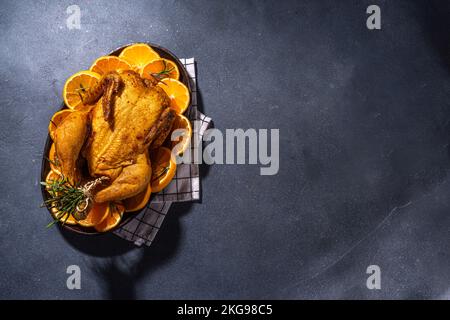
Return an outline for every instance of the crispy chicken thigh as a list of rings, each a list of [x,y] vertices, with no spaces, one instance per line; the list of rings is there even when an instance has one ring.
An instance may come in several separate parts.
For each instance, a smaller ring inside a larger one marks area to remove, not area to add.
[[[55,137],[58,161],[61,169],[61,173],[70,180],[71,183],[77,183],[81,180],[81,176],[78,164],[79,154],[87,135],[88,129],[88,120],[89,116],[87,112],[73,112],[64,119],[63,123],[58,126],[55,132]]]

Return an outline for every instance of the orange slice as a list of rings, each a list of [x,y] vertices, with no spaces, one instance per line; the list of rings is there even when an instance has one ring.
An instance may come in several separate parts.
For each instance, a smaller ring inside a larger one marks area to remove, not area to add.
[[[123,59],[139,70],[142,70],[143,67],[151,61],[160,57],[149,45],[142,43],[137,43],[127,47],[120,53],[119,57]]]
[[[164,78],[172,78],[178,80],[180,75],[179,70],[176,64],[172,61],[163,58],[159,58],[152,61],[145,65],[141,70],[140,74],[142,78],[146,78],[151,79],[152,77],[160,80]]]
[[[52,117],[48,127],[49,133],[53,141],[54,139],[54,133],[56,129],[63,121],[66,117],[68,115],[72,112],[74,111],[70,109],[64,109],[55,113]]]
[[[108,204],[107,202],[105,203],[94,203],[91,208],[85,219],[77,221],[79,225],[83,226],[84,227],[94,227],[94,226],[99,224],[104,221],[107,217],[108,211]]]
[[[63,98],[66,106],[70,109],[78,109],[83,107],[83,98],[91,87],[95,86],[99,82],[101,77],[98,73],[90,71],[80,71],[69,77],[64,86],[63,91]]]
[[[61,172],[59,168],[59,163],[58,159],[56,155],[56,150],[55,145],[56,144],[52,143],[51,148],[50,146],[48,157],[50,164],[51,170],[55,173],[59,175],[61,174]]]
[[[166,93],[170,99],[170,107],[180,114],[184,113],[184,111],[188,108],[190,100],[190,96],[188,88],[181,82],[177,80],[169,78],[166,78],[161,80],[158,84]]]
[[[144,191],[139,194],[127,199],[123,200],[124,208],[125,206],[125,212],[130,212],[139,210],[146,206],[147,202],[148,202],[151,195],[151,191],[152,191],[150,184],[149,184]]]
[[[57,181],[61,179],[61,176],[59,172],[56,172],[52,170],[50,170],[50,171],[47,175],[45,181],[48,184],[53,183],[51,182]],[[49,189],[48,185],[46,188]]]
[[[174,121],[172,128],[172,132],[171,136],[169,137],[170,141],[170,147],[175,155],[180,155],[184,153],[184,152],[190,145],[192,134],[192,128],[191,123],[188,118],[180,114],[177,114]],[[174,134],[174,141],[171,137]]]
[[[117,226],[120,222],[123,216],[123,212],[125,211],[125,207],[121,204],[116,202],[111,202],[108,206],[108,212],[104,221],[94,226],[97,231],[100,232],[105,232],[109,231]]]
[[[151,160],[152,171],[151,184],[151,188],[152,192],[158,192],[165,188],[169,184],[173,178],[175,174],[176,170],[176,162],[175,157],[172,153],[170,149],[164,147],[160,147],[152,152],[150,156]]]
[[[126,70],[132,70],[133,68],[128,62],[118,57],[114,56],[104,56],[97,59],[90,68],[90,71],[92,71],[101,75],[104,75],[111,71]]]
[[[67,224],[70,225],[75,225],[77,224],[77,220],[70,214],[66,213],[60,213],[57,208],[51,208],[51,211],[53,218],[58,219],[60,219],[61,223]]]

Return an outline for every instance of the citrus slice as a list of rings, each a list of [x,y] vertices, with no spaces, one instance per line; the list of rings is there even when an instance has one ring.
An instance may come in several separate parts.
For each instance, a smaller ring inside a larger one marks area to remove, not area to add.
[[[160,57],[149,45],[142,43],[137,43],[127,47],[120,53],[119,57],[123,59],[139,70],[142,70],[143,67],[151,61]]]
[[[125,208],[125,212],[130,212],[139,210],[146,206],[151,194],[151,188],[150,184],[149,184],[144,191],[130,198],[123,200],[123,203]]]
[[[71,214],[59,212],[58,209],[53,207],[52,209],[51,207],[51,212],[54,219],[59,219],[61,223],[67,224],[70,225],[76,225],[77,223],[76,219]]]
[[[56,154],[56,150],[55,145],[56,144],[52,143],[51,148],[50,146],[48,157],[50,165],[51,171],[52,171],[57,174],[60,175],[61,173],[59,166],[59,162],[57,157]]]
[[[62,122],[66,117],[68,115],[72,112],[74,111],[70,109],[64,109],[55,113],[52,117],[49,124],[48,128],[51,139],[54,140],[54,133],[56,129]]]
[[[191,123],[188,118],[180,114],[177,114],[174,121],[172,128],[172,133],[170,139],[170,147],[172,151],[175,155],[181,155],[190,145],[192,133],[192,128]]]
[[[94,226],[99,224],[104,221],[107,217],[108,209],[108,204],[107,202],[105,203],[94,203],[91,208],[85,219],[77,221],[79,225],[83,226],[84,227],[94,227]]]
[[[164,147],[160,147],[152,152],[150,156],[151,160],[152,171],[152,175],[150,183],[152,192],[158,192],[165,188],[169,184],[173,178],[175,174],[176,170],[176,162],[175,157],[172,153],[170,149]]]
[[[51,185],[52,185],[56,182],[62,182],[62,178],[63,179],[59,172],[56,172],[52,170],[50,170],[50,171],[47,175],[45,181],[47,185],[46,186],[46,190],[53,196],[58,196],[59,193],[57,191],[53,190]]]
[[[121,204],[116,202],[110,202],[108,208],[106,218],[103,222],[94,226],[97,231],[100,232],[106,232],[116,227],[120,222],[123,216],[123,212],[125,211],[125,207]]]
[[[190,100],[190,96],[188,88],[181,82],[175,79],[167,78],[163,78],[158,84],[166,93],[170,99],[170,107],[180,114],[184,113],[184,111],[188,108]]]
[[[128,62],[118,57],[114,56],[104,56],[97,59],[90,68],[90,71],[92,71],[101,75],[104,75],[111,71],[126,70],[132,70],[133,68]]]
[[[70,77],[69,77],[64,86],[63,91],[63,98],[66,106],[70,109],[78,109],[83,107],[83,99],[86,94],[91,87],[95,86],[99,82],[101,77],[99,73],[84,70],[76,73]]]
[[[57,181],[61,179],[61,176],[59,172],[56,172],[52,170],[50,170],[50,171],[47,175],[45,181],[47,184],[51,184],[52,182]],[[49,189],[48,185],[46,188]]]
[[[141,69],[140,74],[142,78],[146,78],[151,79],[151,77],[155,78],[158,80],[165,78],[172,78],[178,80],[180,75],[179,70],[176,64],[172,61],[163,58],[159,58],[152,61],[147,64]]]

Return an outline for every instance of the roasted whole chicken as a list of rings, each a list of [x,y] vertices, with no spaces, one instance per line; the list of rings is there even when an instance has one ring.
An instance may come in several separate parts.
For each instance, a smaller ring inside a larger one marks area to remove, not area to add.
[[[65,118],[55,131],[55,147],[62,174],[74,184],[79,184],[90,179],[105,177],[106,183],[100,186],[94,195],[94,201],[99,203],[129,198],[142,192],[148,184],[151,178],[151,168],[149,154],[151,150],[160,147],[170,132],[176,114],[169,106],[169,98],[166,94],[157,84],[156,80],[143,79],[135,71],[116,71],[105,74],[96,86],[89,89],[83,100],[84,106],[83,110],[73,112]],[[82,165],[85,161],[90,175],[83,174]]]

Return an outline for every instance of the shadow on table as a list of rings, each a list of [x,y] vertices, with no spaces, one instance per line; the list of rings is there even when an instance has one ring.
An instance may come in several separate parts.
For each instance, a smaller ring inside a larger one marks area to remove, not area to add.
[[[208,176],[210,169],[211,165],[208,165],[202,162],[199,166],[200,178],[201,176],[200,183],[200,191],[202,188],[202,179]],[[198,111],[199,111],[207,115],[204,110],[204,107],[203,100],[201,92],[199,88],[198,79],[197,82],[197,101]],[[211,120],[209,128],[214,128],[214,122],[215,121]],[[199,202],[202,203],[203,193],[201,192],[200,194],[200,198]]]
[[[425,12],[425,16],[422,20],[423,25],[426,32],[426,39],[439,55],[443,64],[450,72],[450,18],[450,2],[448,1],[431,0],[421,7],[421,11]],[[444,118],[443,133],[447,135],[450,134],[450,120]],[[450,143],[447,148],[447,151],[450,157]]]
[[[440,55],[448,70],[450,70],[450,18],[449,20],[450,12],[450,1],[431,0],[424,3],[420,8],[421,12],[425,13],[424,19],[422,19],[424,27],[427,32],[427,39]]]
[[[138,249],[137,256],[128,261],[123,257],[113,257],[103,262],[99,262],[95,261],[92,265],[92,270],[99,280],[104,291],[105,299],[137,299],[136,287],[140,281],[145,278],[154,270],[160,266],[165,264],[174,257],[178,249],[180,241],[181,231],[179,220],[182,215],[188,214],[192,207],[192,203],[174,203],[170,209],[170,213],[165,219],[162,227],[151,246]]]

